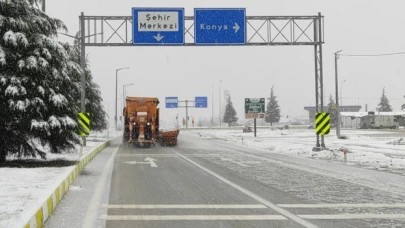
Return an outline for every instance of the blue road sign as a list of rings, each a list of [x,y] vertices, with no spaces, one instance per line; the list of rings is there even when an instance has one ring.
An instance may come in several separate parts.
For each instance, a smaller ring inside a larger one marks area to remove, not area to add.
[[[184,25],[184,8],[132,8],[132,22],[133,32],[132,43],[135,45],[179,45],[184,44],[185,40]]]
[[[196,8],[194,13],[195,21],[195,44],[204,45],[220,44],[227,45],[233,45],[237,44],[241,45],[246,44],[246,12],[244,8],[236,8],[212,9]]]
[[[195,97],[195,108],[207,108],[207,97]]]
[[[178,97],[166,97],[166,108],[178,108]]]

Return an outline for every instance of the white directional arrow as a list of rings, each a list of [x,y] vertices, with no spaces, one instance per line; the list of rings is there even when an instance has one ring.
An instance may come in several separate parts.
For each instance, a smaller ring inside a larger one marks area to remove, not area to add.
[[[154,162],[158,160],[148,157],[143,161],[148,161],[150,163],[151,167],[157,167],[156,163]]]
[[[150,164],[151,167],[158,167],[155,162],[156,161],[158,160],[148,157],[147,158],[143,160],[146,162],[136,162],[138,161],[124,162],[127,164],[134,164],[132,165],[139,164]]]
[[[240,27],[235,21],[235,25],[232,27],[235,31],[236,34],[239,30],[240,28]]]
[[[250,166],[246,164],[261,164],[261,162],[251,161],[241,162],[237,162],[231,159],[221,158],[222,161],[227,161],[231,162],[235,164],[237,164],[244,167],[248,167]]]
[[[161,36],[159,32],[156,37],[155,35],[154,37],[159,43],[164,37],[165,36]]]

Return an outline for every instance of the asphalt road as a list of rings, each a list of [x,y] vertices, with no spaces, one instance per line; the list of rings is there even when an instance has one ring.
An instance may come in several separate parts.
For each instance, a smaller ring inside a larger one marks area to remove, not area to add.
[[[44,227],[177,227],[325,227],[335,228],[344,227],[401,227],[405,222],[405,197],[383,189],[328,175],[314,172],[308,167],[304,168],[290,162],[281,155],[277,155],[209,139],[203,139],[180,134],[178,147],[156,147],[145,149],[121,148],[117,142],[100,153],[85,169],[84,174],[79,177]]]

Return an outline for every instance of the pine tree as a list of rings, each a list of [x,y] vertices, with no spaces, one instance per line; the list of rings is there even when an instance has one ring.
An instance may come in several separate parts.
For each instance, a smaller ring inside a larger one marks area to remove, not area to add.
[[[272,86],[270,95],[269,102],[268,101],[265,117],[265,121],[271,125],[271,127],[273,123],[278,123],[280,119],[280,108],[278,104],[277,98],[274,94],[273,86]]]
[[[231,100],[231,96],[229,95],[227,100],[227,104],[225,110],[224,119],[223,117],[223,122],[228,123],[228,127],[229,126],[233,123],[236,123],[238,120],[237,114],[233,106],[233,104]]]
[[[335,121],[336,115],[336,104],[331,94],[330,93],[329,102],[327,106],[327,111],[330,115],[330,121],[331,123],[335,123],[336,119]]]
[[[91,131],[101,131],[107,128],[108,124],[107,119],[107,114],[104,109],[102,102],[102,98],[99,86],[98,84],[94,82],[92,74],[90,68],[88,59],[86,59],[86,64],[85,79],[86,83],[85,87],[86,99],[85,104],[86,112],[90,114],[90,127]],[[73,46],[68,45],[66,48],[68,50],[71,60],[77,64],[80,64],[80,47],[77,41]],[[69,73],[74,76],[78,86],[81,87],[81,75],[74,71]],[[80,108],[81,90],[75,95],[76,101],[78,101],[76,105]]]
[[[385,89],[383,89],[383,92],[381,98],[379,105],[378,103],[377,111],[382,112],[391,112],[392,110],[392,108],[390,104],[389,105],[389,100],[387,98],[385,94]]]
[[[79,75],[81,70],[79,65],[69,60],[69,55],[64,46],[55,40],[58,30],[66,30],[64,24],[59,20],[51,18],[31,4],[38,1],[10,0],[0,2],[0,108],[0,162],[4,162],[8,154],[19,156],[29,156],[46,158],[45,148],[49,148],[50,153],[59,153],[63,150],[73,149],[75,144],[79,142],[75,132],[77,125],[76,121],[78,109],[74,95],[80,88],[74,83],[75,79],[71,78],[68,72],[76,71]]]

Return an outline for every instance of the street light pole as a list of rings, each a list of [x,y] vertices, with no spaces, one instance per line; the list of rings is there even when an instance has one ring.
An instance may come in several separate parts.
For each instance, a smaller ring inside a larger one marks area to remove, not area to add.
[[[118,76],[118,71],[126,69],[130,69],[127,67],[124,68],[116,69],[116,80],[115,95],[115,116],[114,120],[115,124],[115,131],[117,131],[117,120],[118,122],[117,117],[117,92],[118,78],[117,80]]]
[[[215,126],[214,125],[214,85],[212,85],[212,112],[211,127]]]
[[[123,85],[123,107],[125,107],[125,103],[126,99],[125,100],[126,94],[126,87],[128,87],[135,84],[132,83],[127,84]]]
[[[343,102],[342,98],[343,100],[342,96],[343,92],[342,94],[343,84],[343,83],[347,81],[345,79],[341,84],[341,89],[340,87],[341,93],[340,92],[341,99],[340,97],[341,103],[342,107],[343,106]]]
[[[338,61],[339,55],[338,55],[342,50],[335,52],[335,76],[336,98],[335,96],[336,104],[335,116],[336,120],[335,122],[336,126],[336,133],[337,137],[340,137],[340,120],[339,103],[338,86],[338,65],[337,67]]]
[[[222,80],[220,80],[219,91],[219,121],[220,127],[221,129],[222,120],[222,116],[221,101],[221,86]]]

